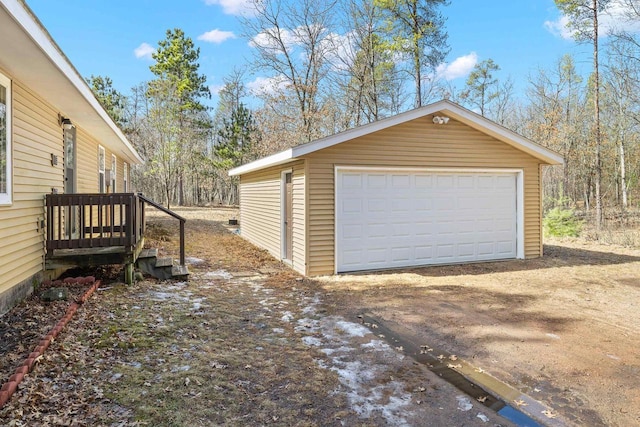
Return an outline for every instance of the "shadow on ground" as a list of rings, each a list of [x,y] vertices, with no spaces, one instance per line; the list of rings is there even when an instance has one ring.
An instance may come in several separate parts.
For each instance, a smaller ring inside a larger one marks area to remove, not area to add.
[[[640,262],[640,257],[613,253],[549,245],[544,245],[544,257],[533,259],[475,263],[469,264],[460,264],[411,268],[402,268],[375,272],[369,271],[364,272],[342,273],[342,275],[350,275],[357,276],[365,274],[381,275],[403,273],[411,273],[427,277],[436,277],[470,275],[480,275],[494,273],[537,270],[550,268],[604,265],[617,265]]]

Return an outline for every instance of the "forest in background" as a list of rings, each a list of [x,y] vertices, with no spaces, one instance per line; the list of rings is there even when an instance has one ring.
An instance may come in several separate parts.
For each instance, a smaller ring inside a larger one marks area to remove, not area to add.
[[[560,57],[553,68],[532,70],[528,76],[516,76],[527,81],[525,95],[514,94],[514,77],[498,79],[499,64],[490,59],[477,63],[461,89],[452,86],[437,73],[449,51],[446,27],[446,0],[254,0],[255,16],[242,19],[243,28],[255,54],[250,63],[241,66],[274,76],[260,93],[249,93],[241,69],[226,77],[216,108],[207,108],[206,101],[211,95],[204,76],[199,73],[199,50],[181,29],[169,29],[153,55],[153,80],[141,83],[126,94],[116,91],[109,76],[91,76],[87,80],[94,93],[147,162],[131,170],[133,187],[165,205],[237,204],[237,180],[228,176],[229,169],[278,151],[444,99],[451,100],[563,155],[565,165],[544,168],[544,208],[546,215],[572,217],[574,208],[599,231],[608,224],[624,222],[640,205],[640,38],[630,33],[599,34],[598,20],[610,1],[600,0],[556,0],[557,7],[567,16],[576,41],[584,43],[593,54],[592,72],[585,78],[577,72],[573,56]],[[616,0],[625,4],[628,20],[640,20],[640,0]]]

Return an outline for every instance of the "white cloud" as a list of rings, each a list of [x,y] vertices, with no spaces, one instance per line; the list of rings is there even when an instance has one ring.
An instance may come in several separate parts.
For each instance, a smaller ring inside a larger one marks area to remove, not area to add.
[[[155,51],[155,48],[145,42],[142,43],[142,44],[135,49],[134,48],[134,53],[136,57],[137,58],[152,59],[152,55]]]
[[[281,29],[274,27],[272,27],[254,36],[249,42],[249,47],[259,47],[269,49],[280,49],[279,40],[284,44],[287,49],[298,43],[297,42],[295,33],[286,29]]]
[[[560,37],[564,39],[571,39],[573,35],[573,31],[568,27],[569,22],[569,18],[563,14],[558,20],[554,21],[545,21],[544,24],[545,29],[554,35]]]
[[[224,87],[224,85],[214,84],[208,86],[210,91],[213,96],[217,96]]]
[[[258,77],[246,85],[252,94],[258,96],[267,94],[271,95],[276,93],[281,90],[286,88],[288,85],[286,78],[282,76],[276,76],[274,77]]]
[[[619,0],[613,0],[599,16],[599,34],[604,37],[612,31],[617,30],[629,31],[635,33],[640,32],[640,22],[636,19],[630,19],[627,15],[630,8]],[[573,29],[569,27],[569,17],[565,15],[561,15],[556,21],[545,21],[544,26],[549,32],[564,39],[572,39],[575,33]]]
[[[205,5],[218,5],[222,7],[224,13],[230,15],[251,17],[250,16],[255,16],[256,12],[254,1],[250,0],[205,0]]]
[[[230,31],[224,31],[217,29],[212,30],[202,34],[197,37],[198,40],[219,44],[229,39],[236,38],[235,34]]]
[[[448,81],[467,76],[478,62],[478,56],[474,51],[469,54],[456,58],[453,62],[440,64],[436,69],[436,79],[444,79]]]

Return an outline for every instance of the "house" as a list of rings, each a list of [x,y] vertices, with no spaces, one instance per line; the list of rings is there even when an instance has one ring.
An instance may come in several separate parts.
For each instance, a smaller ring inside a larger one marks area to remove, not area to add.
[[[379,269],[510,259],[536,258],[542,255],[542,166],[563,163],[560,155],[449,101],[444,100],[417,109],[286,150],[231,170],[230,175],[239,177],[240,205],[240,235],[256,245],[265,249],[300,273],[311,276]]]
[[[63,266],[53,266],[47,274],[46,257],[48,244],[63,241],[67,248],[79,247],[85,242],[107,223],[103,218],[112,207],[98,209],[107,199],[94,199],[84,208],[79,207],[79,195],[121,194],[130,193],[129,173],[133,165],[141,163],[142,159],[98,102],[85,82],[22,0],[0,0],[0,72],[0,315],[25,296],[47,275],[54,276]],[[131,203],[118,205],[106,217],[111,218],[128,215],[123,207]],[[80,221],[85,218],[94,225],[91,230]],[[118,225],[110,229],[109,238],[115,237]],[[50,205],[50,209],[45,207],[45,194]],[[106,232],[99,236],[107,242]]]

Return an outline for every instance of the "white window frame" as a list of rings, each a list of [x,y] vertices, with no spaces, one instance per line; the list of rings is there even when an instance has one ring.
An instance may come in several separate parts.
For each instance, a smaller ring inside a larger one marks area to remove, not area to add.
[[[291,259],[286,259],[286,230],[284,224],[285,220],[286,208],[285,204],[286,196],[286,175],[291,174],[292,185],[293,183],[293,169],[289,168],[291,169],[281,170],[280,197],[280,225],[281,237],[280,235],[281,243],[280,254],[281,261],[288,265],[292,265],[293,261],[293,247],[291,253]]]
[[[6,163],[5,167],[6,177],[6,192],[0,193],[0,205],[12,205],[12,172],[13,174],[12,165],[12,93],[11,80],[0,72],[0,83],[6,90],[6,145],[5,149]]]
[[[129,169],[128,167],[128,163],[124,162],[123,163],[123,192],[127,193],[128,191],[129,193],[128,182],[128,173]]]
[[[112,154],[111,159],[111,193],[116,193],[117,173],[117,159],[115,154]]]
[[[105,162],[106,164],[106,153],[104,148],[100,144],[98,147],[98,193],[106,193],[105,167],[106,168]]]

